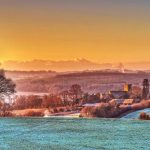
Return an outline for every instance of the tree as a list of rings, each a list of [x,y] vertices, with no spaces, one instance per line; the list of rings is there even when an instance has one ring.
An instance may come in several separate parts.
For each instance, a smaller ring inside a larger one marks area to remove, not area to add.
[[[15,93],[15,89],[16,85],[14,83],[11,79],[7,79],[3,70],[0,70],[0,99],[3,100],[4,100],[5,97],[9,97],[13,94]]]
[[[62,96],[62,100],[65,106],[68,105],[68,97],[69,93],[66,89],[66,91],[63,91],[59,94]]]
[[[26,96],[17,96],[16,95],[15,100],[13,104],[13,109],[23,109],[27,108],[27,103]]]
[[[81,86],[77,84],[75,84],[71,86],[69,92],[72,96],[75,103],[75,101],[79,101],[77,100],[82,97],[83,91],[81,90]]]
[[[0,100],[0,110],[2,108],[3,104]]]
[[[47,96],[46,94],[43,98],[42,105],[43,108],[49,108],[52,107],[50,108],[59,107],[63,106],[63,103],[61,98],[56,95],[50,94],[52,95]]]
[[[86,104],[88,102],[89,94],[87,93],[86,92],[83,96],[82,100],[81,101],[82,104]]]
[[[142,89],[141,88],[137,86],[133,86],[132,89],[131,96],[129,97],[134,98],[141,98],[142,93]]]

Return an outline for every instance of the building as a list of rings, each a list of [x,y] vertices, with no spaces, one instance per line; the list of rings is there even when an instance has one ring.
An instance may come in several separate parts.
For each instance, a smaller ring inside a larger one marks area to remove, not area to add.
[[[144,79],[143,84],[142,98],[142,99],[146,99],[145,100],[149,99],[149,80],[148,79]]]
[[[134,99],[125,99],[123,103],[125,105],[132,105],[134,103]]]
[[[91,103],[93,104],[89,103],[85,103],[87,104],[82,105],[82,107],[95,107],[99,105],[99,103]]]
[[[110,91],[110,96],[111,94],[112,99],[127,99],[129,96],[127,91]]]
[[[128,99],[129,98],[131,93],[132,93],[132,84],[125,84],[124,87],[125,88],[121,91],[110,91],[110,95],[112,98],[113,99]]]
[[[118,106],[123,104],[124,100],[125,99],[112,99],[109,103],[114,106]]]
[[[132,90],[132,84],[125,84],[124,87],[124,91],[129,92],[133,91]]]

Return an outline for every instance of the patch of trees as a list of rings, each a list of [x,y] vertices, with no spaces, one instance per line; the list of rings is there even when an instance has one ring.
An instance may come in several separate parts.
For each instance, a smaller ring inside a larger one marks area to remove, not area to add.
[[[82,98],[84,93],[81,88],[81,86],[77,84],[73,84],[70,88],[69,90],[62,91],[60,94],[61,97],[65,105],[72,103],[73,104],[79,104],[81,99]]]
[[[59,97],[55,95],[43,96],[44,97],[37,96],[31,95],[33,96],[18,96],[16,97],[12,107],[14,108],[12,109],[19,109],[17,110],[26,109],[30,109],[35,108],[33,109],[40,108],[51,108],[61,106],[63,106],[63,102],[62,101]]]
[[[146,112],[141,112],[140,115],[139,119],[144,120],[150,120],[150,114],[144,113]]]
[[[7,78],[6,79],[5,72],[2,70],[0,70],[0,116],[4,116],[2,117],[8,116],[7,112],[8,114],[7,110],[10,109],[10,105],[5,102],[6,97],[8,99],[10,99],[10,96],[15,93],[15,86],[16,86],[12,80]]]
[[[136,99],[137,98],[141,99],[142,97],[142,89],[138,86],[133,86],[132,89],[132,91],[130,95],[130,98]]]
[[[53,94],[47,95],[40,97],[42,96],[33,96],[35,95],[29,96],[19,96],[15,97],[15,100],[13,104],[13,109],[23,109],[40,108],[49,108],[64,107],[71,106],[71,107],[75,106],[79,106],[83,104],[88,103],[100,102],[100,94],[93,95],[89,95],[88,93],[85,94],[82,90],[80,85],[76,84],[74,84],[67,90],[63,91],[59,94]]]
[[[5,97],[8,97],[15,93],[15,86],[16,86],[12,80],[7,78],[6,79],[5,72],[2,70],[0,70],[0,99],[3,100],[4,100]]]
[[[38,96],[33,96],[35,95],[29,96],[17,96],[14,98],[15,100],[13,104],[13,109],[21,109],[38,108],[50,108],[66,106],[72,106],[76,104],[79,104],[80,100],[82,97],[83,90],[82,92],[80,85],[75,84],[73,85],[72,85],[68,91],[64,91],[60,94],[59,95],[53,94],[42,96],[44,97]]]

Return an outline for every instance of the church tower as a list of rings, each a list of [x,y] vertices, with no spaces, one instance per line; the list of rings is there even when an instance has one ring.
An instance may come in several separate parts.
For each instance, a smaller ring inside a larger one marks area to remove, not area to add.
[[[143,89],[142,98],[146,100],[149,99],[149,80],[148,79],[144,79],[143,84]]]

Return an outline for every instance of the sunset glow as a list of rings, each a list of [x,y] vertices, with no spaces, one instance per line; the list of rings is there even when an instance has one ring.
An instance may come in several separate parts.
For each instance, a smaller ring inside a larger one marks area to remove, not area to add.
[[[83,58],[98,62],[113,62],[144,61],[148,61],[150,54],[150,46],[149,42],[150,36],[150,8],[149,10],[150,1],[146,0],[141,1],[139,0],[127,0],[123,1],[117,0],[113,1],[109,0],[56,0],[2,0],[0,3],[0,53],[1,51],[0,57],[1,61],[6,60],[30,60],[34,59],[65,60],[70,60],[76,58]]]

